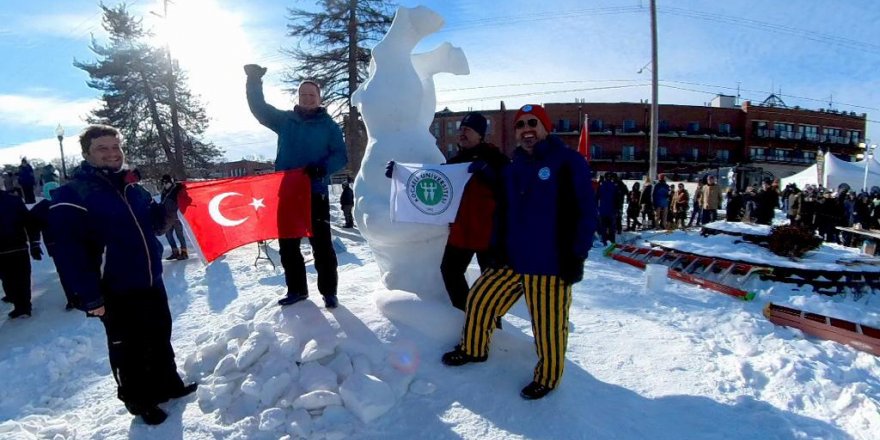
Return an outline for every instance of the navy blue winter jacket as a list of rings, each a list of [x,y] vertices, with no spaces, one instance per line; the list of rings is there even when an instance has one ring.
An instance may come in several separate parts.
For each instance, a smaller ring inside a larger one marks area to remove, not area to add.
[[[257,78],[249,78],[246,84],[246,94],[250,110],[260,123],[275,132],[278,136],[275,169],[279,171],[315,166],[322,167],[327,175],[312,180],[312,193],[327,195],[331,175],[344,167],[347,163],[346,147],[340,128],[327,113],[324,108],[319,108],[315,113],[296,111],[282,111],[266,103],[263,93],[261,81]]]
[[[581,261],[587,258],[596,228],[597,212],[595,196],[592,188],[590,168],[582,156],[575,151],[566,147],[560,139],[552,135],[535,146],[531,155],[521,148],[517,148],[511,163],[504,171],[504,186],[506,195],[502,209],[504,219],[502,232],[506,248],[508,264],[517,273],[536,275],[560,275],[561,264],[568,260],[576,259]]]
[[[148,192],[136,183],[126,184],[124,178],[125,172],[112,172],[96,169],[84,161],[70,181],[58,189],[49,213],[49,227],[55,239],[55,263],[59,273],[78,299],[80,308],[86,312],[104,305],[104,295],[122,295],[161,284],[162,267],[161,262],[162,247],[154,234],[164,220],[164,209],[154,201]]]
[[[652,199],[654,208],[669,208],[670,194],[670,186],[664,181],[662,180],[657,182],[654,186],[652,195]]]
[[[598,193],[598,206],[600,215],[607,217],[612,217],[617,213],[618,209],[619,187],[614,181],[606,180],[599,186]]]
[[[0,192],[0,253],[20,252],[27,252],[32,245],[39,242],[40,236],[34,220],[21,198],[6,192]]]

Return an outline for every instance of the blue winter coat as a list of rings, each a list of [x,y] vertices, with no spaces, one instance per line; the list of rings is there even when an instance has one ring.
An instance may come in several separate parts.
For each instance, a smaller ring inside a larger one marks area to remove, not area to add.
[[[136,183],[125,184],[123,172],[114,173],[96,169],[84,161],[70,181],[58,189],[49,212],[49,227],[55,239],[55,264],[61,277],[79,300],[81,310],[88,311],[104,305],[104,295],[123,295],[135,290],[145,289],[162,284],[161,246],[154,233],[164,223],[164,209],[154,201],[148,192]]]
[[[262,88],[262,82],[254,77],[246,82],[246,91],[249,107],[252,113],[260,123],[275,132],[278,136],[275,167],[276,171],[303,168],[310,165],[323,167],[326,172],[325,177],[312,179],[312,193],[327,195],[331,175],[344,167],[347,163],[346,147],[340,128],[322,107],[314,114],[298,111],[282,111],[266,103]]]
[[[590,178],[591,174],[588,164],[580,154],[566,147],[560,139],[552,135],[535,146],[532,155],[518,147],[510,165],[504,170],[505,204],[501,209],[504,214],[503,231],[509,266],[517,273],[536,275],[560,275],[560,262],[572,258],[586,259],[591,248],[597,220],[596,202]]]
[[[669,208],[670,192],[669,186],[666,182],[661,180],[656,183],[653,188],[652,199],[654,208]]]

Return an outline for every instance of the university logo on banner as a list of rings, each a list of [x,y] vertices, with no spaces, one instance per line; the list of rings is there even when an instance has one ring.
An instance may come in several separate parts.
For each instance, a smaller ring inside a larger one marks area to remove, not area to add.
[[[464,188],[471,175],[467,170],[469,164],[441,165],[409,164],[395,163],[391,192],[391,220],[397,222],[410,222],[432,224],[447,224],[454,221]]]
[[[309,177],[300,169],[262,175],[185,183],[185,190],[178,195],[179,208],[195,238],[202,255],[206,261],[211,262],[228,251],[249,243],[277,238],[299,238],[311,235],[311,185]]]

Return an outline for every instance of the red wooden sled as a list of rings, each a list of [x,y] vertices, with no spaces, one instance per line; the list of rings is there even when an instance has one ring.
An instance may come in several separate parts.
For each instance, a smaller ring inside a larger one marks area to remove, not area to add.
[[[862,324],[778,305],[769,302],[764,308],[763,313],[767,319],[775,324],[797,328],[810,335],[823,339],[830,340],[849,345],[859,350],[867,352],[880,357],[880,329]]]

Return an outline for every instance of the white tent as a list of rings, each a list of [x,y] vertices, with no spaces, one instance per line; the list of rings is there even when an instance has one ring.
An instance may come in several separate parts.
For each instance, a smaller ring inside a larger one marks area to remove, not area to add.
[[[868,165],[867,187],[880,186],[880,162],[876,155],[858,162],[846,162],[829,153],[825,153],[824,174],[820,183],[818,179],[817,165],[815,164],[794,175],[779,180],[782,188],[791,183],[796,184],[798,188],[803,189],[807,184],[812,185],[820,184],[826,188],[835,189],[842,183],[847,183],[853,190],[860,190],[864,185],[866,160],[869,160]]]

